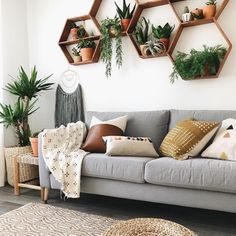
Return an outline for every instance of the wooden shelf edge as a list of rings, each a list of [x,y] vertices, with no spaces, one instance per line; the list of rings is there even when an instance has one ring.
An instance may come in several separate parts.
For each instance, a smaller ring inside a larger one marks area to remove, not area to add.
[[[99,40],[100,38],[100,36],[89,36],[87,37],[82,38],[75,40],[61,41],[58,42],[59,45],[70,45],[77,44],[80,40],[84,39],[82,40],[92,40],[90,41],[95,40]]]
[[[163,57],[167,57],[168,55],[169,54],[166,53],[162,54],[154,56],[147,56],[139,55],[140,58],[145,59],[150,59]]]
[[[201,25],[212,23],[214,23],[214,18],[210,18],[212,19],[204,19],[194,20],[187,22],[181,22],[181,25],[184,27],[191,27]]]

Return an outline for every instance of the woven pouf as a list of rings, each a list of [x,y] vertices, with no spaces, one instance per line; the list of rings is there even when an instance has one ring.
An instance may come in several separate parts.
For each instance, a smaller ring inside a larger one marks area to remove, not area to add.
[[[138,219],[133,219],[125,221],[112,225],[107,231],[103,233],[103,236],[196,236],[196,234],[183,226],[173,222],[161,219],[149,218],[136,218]]]

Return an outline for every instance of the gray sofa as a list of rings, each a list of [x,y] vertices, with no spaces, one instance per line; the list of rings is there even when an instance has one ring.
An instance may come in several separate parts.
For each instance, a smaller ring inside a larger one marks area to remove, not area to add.
[[[236,213],[236,162],[218,160],[214,159],[205,159],[198,157],[183,161],[179,161],[169,157],[162,157],[157,159],[146,157],[130,157],[126,156],[116,157],[108,157],[104,154],[91,153],[86,156],[83,162],[82,171],[82,181],[81,186],[82,192],[86,193],[102,195],[153,202],[199,208],[216,210]],[[172,110],[165,110],[161,111],[139,112],[131,112],[127,113],[123,112],[88,112],[86,116],[86,124],[89,124],[93,115],[102,120],[108,120],[122,115],[127,114],[129,118],[125,134],[131,136],[149,136],[153,141],[157,150],[168,131],[168,130],[175,126],[176,122],[185,119],[193,118],[199,120],[212,120],[221,121],[227,118],[236,118],[236,111],[204,111]],[[45,190],[44,200],[47,201],[49,189],[60,189],[60,185],[49,172],[44,162],[41,151],[41,142],[39,139],[39,158],[40,184]]]

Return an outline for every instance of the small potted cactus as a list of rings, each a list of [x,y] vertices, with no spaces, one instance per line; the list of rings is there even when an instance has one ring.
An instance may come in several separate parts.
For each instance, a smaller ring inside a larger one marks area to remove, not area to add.
[[[206,6],[203,9],[203,14],[204,18],[209,19],[213,18],[215,16],[216,10],[216,4],[217,4],[216,0],[208,0],[210,1],[206,2]]]
[[[189,10],[188,6],[185,6],[182,16],[182,21],[184,22],[188,22],[192,20],[192,15],[190,11]]]

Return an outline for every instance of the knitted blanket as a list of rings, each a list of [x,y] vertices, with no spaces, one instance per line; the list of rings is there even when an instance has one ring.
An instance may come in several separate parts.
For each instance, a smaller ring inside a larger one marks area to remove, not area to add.
[[[81,167],[84,156],[88,153],[80,149],[81,146],[86,133],[86,125],[80,121],[76,123],[70,123],[65,127],[63,125],[56,129],[47,129],[43,131],[42,140],[42,148],[43,156],[47,166],[57,181],[61,183],[61,189],[64,193],[66,197],[73,198],[79,198],[80,196]]]

